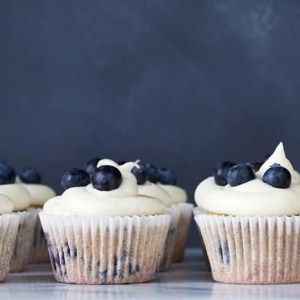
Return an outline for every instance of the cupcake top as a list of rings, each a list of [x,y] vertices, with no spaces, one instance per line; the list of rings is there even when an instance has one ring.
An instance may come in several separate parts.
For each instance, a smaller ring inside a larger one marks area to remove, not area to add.
[[[172,199],[169,193],[158,185],[158,184],[153,183],[148,180],[146,182],[141,185],[138,185],[138,191],[139,195],[143,196],[152,197],[156,198],[160,200],[167,206],[171,206],[173,203]]]
[[[28,191],[24,187],[19,184],[15,183],[11,184],[6,184],[0,185],[0,194],[7,196],[12,200],[13,204],[13,211],[19,211],[27,209],[30,205],[31,199],[31,197]]]
[[[51,188],[48,186],[41,184],[42,179],[40,174],[35,170],[31,168],[25,168],[20,172],[18,178],[17,176],[16,182],[23,186],[29,193],[31,197],[30,204],[30,206],[35,207],[42,207],[47,200],[55,196],[55,191]]]
[[[187,202],[187,194],[185,190],[175,185],[162,184],[158,184],[158,186],[167,191],[171,197],[172,200],[172,204],[176,204],[183,203]]]
[[[91,174],[91,178],[88,173],[82,170],[76,169],[72,169],[63,176],[62,183],[66,189],[64,193],[60,196],[55,197],[47,201],[44,206],[44,211],[51,214],[89,216],[123,216],[146,215],[155,215],[163,213],[165,206],[159,199],[151,197],[141,196],[138,193],[137,180],[130,170],[134,167],[140,167],[134,163],[126,163],[120,166],[112,160],[104,159],[98,162],[97,167]]]
[[[215,172],[215,177],[210,177],[199,184],[195,192],[195,199],[198,206],[208,212],[219,214],[243,216],[275,216],[296,215],[300,215],[300,177],[286,157],[283,145],[281,142],[274,152],[261,166],[257,172],[255,172],[253,165],[247,164],[232,164],[228,162],[222,163]]]
[[[151,164],[147,163],[144,165],[148,176],[149,180],[152,184],[155,187],[168,193],[170,198],[168,201],[167,205],[169,205],[187,202],[187,194],[185,190],[181,188],[176,185],[177,181],[175,174],[170,170],[166,168],[162,167],[163,168],[158,168]],[[149,189],[149,186],[148,188],[144,187],[140,189]]]
[[[0,194],[0,215],[5,214],[11,213],[13,212],[14,204],[12,200],[8,197],[4,195]]]
[[[29,207],[31,198],[29,192],[23,187],[18,184],[15,183],[16,175],[14,170],[11,165],[4,161],[0,161],[0,194],[2,194],[10,198],[13,203],[13,211],[18,211],[23,210]]]

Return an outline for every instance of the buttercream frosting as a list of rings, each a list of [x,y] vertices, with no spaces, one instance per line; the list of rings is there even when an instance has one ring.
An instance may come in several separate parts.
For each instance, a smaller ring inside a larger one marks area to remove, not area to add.
[[[12,200],[8,197],[4,195],[0,194],[0,215],[10,213],[14,212],[13,211],[14,205]]]
[[[179,187],[174,185],[158,184],[160,188],[161,188],[167,191],[169,194],[172,200],[172,203],[175,204],[183,203],[187,202],[187,194],[185,190]]]
[[[138,185],[138,191],[139,195],[144,196],[152,197],[157,198],[163,202],[166,206],[169,206],[173,204],[172,198],[171,197],[169,193],[158,185],[158,184],[151,183],[150,181],[146,181],[143,185]]]
[[[110,191],[101,191],[96,189],[90,184],[84,187],[75,187],[68,189],[60,196],[55,197],[47,201],[44,206],[44,211],[51,214],[68,215],[93,216],[122,216],[145,215],[152,215],[161,214],[164,212],[165,206],[162,201],[156,198],[143,196],[139,195],[135,176],[131,173],[131,169],[138,164],[132,163],[126,163],[120,166],[113,161],[106,159],[99,161],[97,167],[100,167],[104,165],[110,165],[118,168],[122,175],[122,183],[118,188]]]
[[[195,200],[198,206],[209,212],[228,215],[249,216],[275,216],[296,215],[300,215],[300,175],[294,170],[292,165],[286,157],[283,145],[281,142],[274,152],[261,167],[256,174],[256,179],[234,187],[227,185],[223,187],[215,184],[213,177],[210,177],[199,184],[195,192]],[[262,177],[267,169],[274,164],[279,164],[290,171],[292,179],[290,188],[282,189],[275,188],[262,181]]]
[[[24,187],[19,184],[15,183],[11,184],[8,184],[0,185],[0,194],[2,194],[9,197],[12,201],[14,206],[13,211],[18,211],[26,209],[30,206],[31,198],[31,197],[28,191]]]
[[[40,184],[22,184],[22,186],[23,186],[27,189],[31,196],[31,199],[30,206],[38,207],[42,207],[47,200],[54,197],[56,193],[55,192],[53,189],[48,186]]]

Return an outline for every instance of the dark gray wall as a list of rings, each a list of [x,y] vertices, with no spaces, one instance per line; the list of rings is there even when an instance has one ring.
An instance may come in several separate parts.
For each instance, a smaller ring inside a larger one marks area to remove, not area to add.
[[[179,0],[151,1],[117,1],[105,0],[83,1],[10,1],[0,0],[0,126],[0,158],[11,161],[16,167],[33,166],[42,172],[45,182],[60,190],[60,176],[65,169],[80,165],[93,156],[110,157],[121,160],[139,158],[172,168],[177,172],[180,184],[188,190],[191,202],[196,184],[209,175],[215,161],[225,159],[239,161],[249,161],[258,160],[273,149],[280,140],[285,142],[287,153],[296,166],[300,167],[300,104],[299,100],[300,84],[300,2],[296,0],[276,1],[264,0],[250,1],[230,0],[185,1]],[[199,245],[194,228],[189,245]]]

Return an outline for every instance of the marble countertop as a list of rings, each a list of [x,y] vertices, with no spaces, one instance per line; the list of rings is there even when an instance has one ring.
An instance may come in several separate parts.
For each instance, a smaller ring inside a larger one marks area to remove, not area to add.
[[[217,299],[300,299],[300,284],[259,286],[249,285],[234,285],[217,283],[213,281],[210,274],[207,270],[201,256],[200,250],[196,249],[188,249],[185,262],[178,264],[173,264],[172,269],[168,272],[160,274],[156,282],[141,284],[89,286],[57,283],[52,276],[50,265],[33,265],[29,266],[26,272],[10,275],[6,282],[0,284],[0,300],[12,299],[16,300],[20,299],[25,300],[67,299],[69,300],[120,299],[124,300],[129,299]]]

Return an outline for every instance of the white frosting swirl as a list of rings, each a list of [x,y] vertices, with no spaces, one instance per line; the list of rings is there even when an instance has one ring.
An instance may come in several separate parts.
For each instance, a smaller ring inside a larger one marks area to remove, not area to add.
[[[44,211],[49,213],[63,215],[97,216],[123,216],[146,215],[155,215],[164,213],[165,205],[157,198],[144,197],[138,195],[138,190],[135,176],[131,172],[132,167],[136,165],[135,163],[127,163],[121,166],[110,160],[102,160],[98,163],[98,167],[105,165],[111,165],[119,169],[122,175],[122,182],[119,188],[109,191],[101,191],[93,188],[91,184],[85,187],[76,187],[68,189],[60,196],[55,197],[47,201],[44,206]]]
[[[172,185],[158,184],[159,186],[160,187],[168,192],[171,197],[173,205],[174,204],[184,203],[187,202],[187,194],[185,190],[177,186]]]
[[[54,197],[56,194],[54,190],[48,186],[40,184],[22,184],[22,186],[26,188],[30,194],[31,195],[31,199],[30,206],[38,207],[42,207],[47,200]]]
[[[244,216],[275,216],[296,215],[300,215],[300,176],[293,168],[290,161],[286,158],[282,142],[277,147],[275,151],[263,165],[256,174],[256,179],[247,182],[238,186],[232,187],[228,185],[224,187],[216,185],[212,176],[199,184],[195,192],[195,199],[198,206],[209,212],[221,214]],[[291,186],[286,189],[275,188],[263,182],[261,179],[267,169],[275,163],[279,164],[289,170],[292,177]]]
[[[147,181],[142,185],[138,185],[138,191],[139,195],[144,196],[152,197],[156,198],[160,200],[167,206],[169,206],[173,204],[172,198],[171,197],[169,193],[158,185],[150,182],[148,181]]]
[[[4,214],[11,213],[13,212],[14,204],[12,200],[8,197],[4,195],[0,194],[0,215]]]
[[[28,191],[24,187],[17,183],[12,183],[14,184],[8,184],[0,185],[0,194],[2,194],[9,197],[12,201],[14,206],[13,211],[18,211],[23,210],[29,207],[31,201],[31,197]]]

